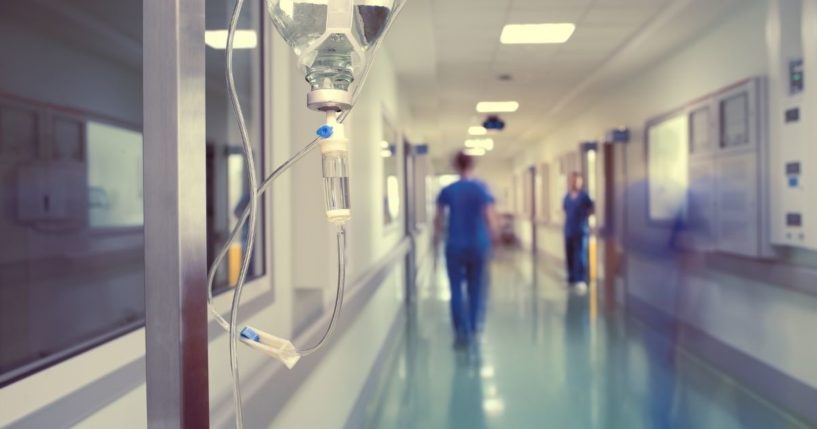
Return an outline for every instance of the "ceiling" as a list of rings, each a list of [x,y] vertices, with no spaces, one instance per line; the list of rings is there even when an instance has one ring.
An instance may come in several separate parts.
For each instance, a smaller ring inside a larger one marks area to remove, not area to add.
[[[411,121],[407,129],[412,140],[431,143],[433,154],[443,157],[462,147],[469,126],[481,123],[485,116],[475,112],[476,102],[483,100],[517,100],[521,106],[518,112],[501,115],[507,124],[506,130],[494,136],[497,146],[488,158],[508,159],[528,145],[541,141],[560,123],[581,112],[596,90],[613,85],[659,59],[712,26],[743,0],[408,0],[385,43],[397,71]],[[112,2],[105,0],[0,0],[0,17],[29,25],[41,32],[137,70],[141,68],[141,19],[141,1]],[[542,22],[573,22],[578,26],[572,38],[563,45],[501,45],[498,38],[506,23],[538,23]],[[228,9],[222,0],[208,0],[207,28],[222,28]],[[214,77],[213,88],[221,88],[222,53],[208,50],[208,75]],[[513,78],[506,82],[497,78],[507,73]]]
[[[677,46],[695,37],[734,7],[740,0],[408,0],[406,5],[386,41],[387,48],[398,72],[413,122],[409,129],[410,137],[431,143],[434,153],[444,156],[462,147],[469,126],[481,123],[485,115],[476,113],[475,104],[482,100],[517,100],[521,108],[515,113],[501,115],[508,125],[504,131],[494,136],[497,148],[488,157],[507,159],[526,145],[539,141],[567,114],[581,107],[591,89],[598,85],[609,84],[661,58]],[[544,22],[571,22],[576,24],[576,31],[567,43],[559,45],[503,45],[498,41],[504,24],[540,23]],[[511,81],[499,80],[501,74],[512,75]]]

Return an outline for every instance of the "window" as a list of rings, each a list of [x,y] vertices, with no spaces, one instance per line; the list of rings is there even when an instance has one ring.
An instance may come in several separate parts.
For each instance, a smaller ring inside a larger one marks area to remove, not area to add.
[[[0,3],[0,57],[15,60],[3,62],[0,78],[0,288],[0,387],[143,325],[144,314],[144,272],[143,215],[141,195],[142,171],[142,51],[142,1],[117,2],[114,9],[105,1],[63,2],[32,2],[24,0],[7,0]]]
[[[232,106],[229,99],[225,79],[225,46],[209,43],[206,49],[207,193],[207,208],[208,266],[212,263],[217,253],[229,237],[248,203],[249,187],[241,138]],[[244,6],[238,28],[254,32],[258,41],[255,47],[235,50],[233,61],[235,79],[255,156],[259,185],[264,179],[263,122],[262,46],[261,25],[264,15],[263,5],[252,3]],[[215,287],[216,293],[225,291],[236,284],[240,268],[240,262],[245,249],[247,226],[231,245],[227,257],[219,269]],[[227,21],[234,6],[234,1],[206,0],[206,32],[217,32],[226,29]],[[256,236],[256,243],[248,279],[257,278],[265,273],[263,197],[259,204],[261,208]]]
[[[653,124],[648,126],[647,133],[649,220],[659,222],[673,222],[680,217],[685,219],[687,207],[687,194],[689,178],[689,127],[687,115],[679,115]]]
[[[87,125],[86,141],[89,202],[89,228],[111,228],[142,227],[144,223],[142,177],[143,159],[142,136],[139,132],[119,127],[91,121]]]
[[[704,106],[690,113],[690,153],[698,154],[710,151],[714,148],[714,140],[711,135],[712,124],[709,106]]]
[[[749,143],[749,97],[746,92],[742,92],[721,101],[720,109],[721,121],[721,147],[726,148],[744,145]]]
[[[400,143],[400,135],[398,131],[384,115],[383,120],[383,136],[379,150],[383,161],[383,202],[384,226],[388,227],[396,222],[399,218],[401,210],[401,189],[399,160],[400,152],[399,147]]]

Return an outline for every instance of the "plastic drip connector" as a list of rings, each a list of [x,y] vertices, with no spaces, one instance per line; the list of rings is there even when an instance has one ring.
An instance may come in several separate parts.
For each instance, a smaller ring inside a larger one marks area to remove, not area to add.
[[[334,130],[332,126],[328,125],[323,125],[317,129],[316,134],[320,137],[324,139],[326,139],[332,136],[334,132]]]

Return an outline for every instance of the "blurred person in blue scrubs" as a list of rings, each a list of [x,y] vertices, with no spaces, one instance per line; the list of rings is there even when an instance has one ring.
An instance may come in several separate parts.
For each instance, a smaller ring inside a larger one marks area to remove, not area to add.
[[[563,207],[565,214],[564,236],[565,240],[565,257],[567,276],[569,285],[575,288],[577,292],[583,292],[587,290],[588,276],[588,243],[590,230],[589,219],[594,212],[594,203],[584,189],[583,178],[579,172],[572,172],[569,177],[568,191],[563,200]]]
[[[451,295],[450,303],[452,320],[456,338],[455,345],[460,346],[468,344],[481,329],[484,316],[484,302],[486,291],[485,273],[491,250],[492,242],[496,232],[496,219],[494,209],[495,200],[485,183],[473,178],[474,158],[461,151],[454,158],[453,165],[460,176],[459,180],[444,188],[438,196],[435,223],[434,244],[438,244],[442,235],[446,213],[448,213],[447,231],[445,248],[446,266],[450,283]]]

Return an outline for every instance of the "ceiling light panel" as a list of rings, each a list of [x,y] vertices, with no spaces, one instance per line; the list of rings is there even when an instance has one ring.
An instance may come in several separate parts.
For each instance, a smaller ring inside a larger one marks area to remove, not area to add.
[[[476,107],[477,112],[482,113],[507,113],[516,112],[519,107],[519,103],[516,101],[482,101],[477,104]]]
[[[571,23],[544,23],[540,24],[507,24],[503,29],[500,38],[501,43],[506,44],[557,44],[567,42],[573,34],[575,30],[575,24]]]
[[[467,148],[462,152],[469,156],[483,156],[487,153],[484,149],[479,148]]]
[[[257,32],[254,30],[236,30],[235,37],[233,45],[234,49],[251,49],[256,48],[258,43]],[[226,30],[207,30],[205,33],[205,44],[213,49],[226,50],[228,31]]]
[[[469,139],[465,141],[465,147],[472,149],[482,149],[486,151],[490,151],[494,149],[494,143],[493,139],[489,138],[483,138],[479,139]]]
[[[485,135],[487,134],[487,130],[482,126],[472,126],[468,128],[468,133],[469,135],[478,136]]]

